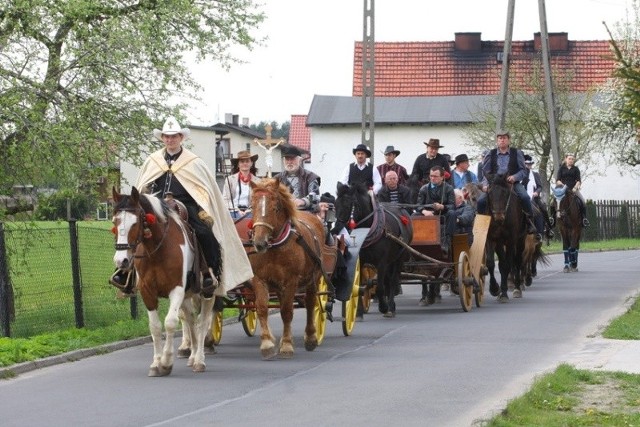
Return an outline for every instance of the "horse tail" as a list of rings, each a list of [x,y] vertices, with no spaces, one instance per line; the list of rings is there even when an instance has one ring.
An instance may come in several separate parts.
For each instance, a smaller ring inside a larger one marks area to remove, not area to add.
[[[551,261],[550,257],[542,251],[542,242],[536,239],[535,235],[528,234],[525,239],[525,245],[523,253],[523,262],[525,265],[534,261],[537,261],[544,265],[550,265]]]

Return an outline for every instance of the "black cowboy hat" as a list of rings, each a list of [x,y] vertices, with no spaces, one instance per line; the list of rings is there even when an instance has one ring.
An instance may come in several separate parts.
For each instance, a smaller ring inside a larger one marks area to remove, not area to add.
[[[440,145],[440,143],[439,139],[434,138],[430,138],[428,141],[424,141],[424,144],[428,146],[429,147],[438,148],[442,148],[445,146]]]
[[[336,200],[334,196],[327,192],[324,192],[320,197],[320,202],[333,203],[334,205]]]
[[[468,163],[469,159],[468,156],[465,154],[460,154],[455,157],[455,164],[458,165],[458,164],[467,161]]]
[[[283,157],[290,157],[303,156],[303,153],[304,154],[302,150],[296,146],[290,144],[286,144],[281,146],[281,153]]]
[[[387,146],[384,152],[384,155],[391,154],[391,153],[395,154],[396,157],[400,155],[400,151],[395,149],[393,145],[389,145],[391,146]]]
[[[365,152],[367,156],[367,158],[370,158],[371,156],[371,152],[369,148],[366,145],[362,144],[358,144],[352,151],[354,155],[359,151]]]
[[[531,156],[527,154],[528,155],[524,155],[525,164],[533,164],[534,162],[534,161]]]

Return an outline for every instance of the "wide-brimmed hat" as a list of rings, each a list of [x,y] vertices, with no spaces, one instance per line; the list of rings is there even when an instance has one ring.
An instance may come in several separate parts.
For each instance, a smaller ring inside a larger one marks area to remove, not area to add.
[[[327,192],[324,192],[320,197],[320,202],[333,203],[334,205],[336,200],[335,197],[333,195]]]
[[[534,161],[530,155],[524,155],[525,163],[526,164],[533,164],[534,162]]]
[[[370,148],[363,144],[358,144],[352,151],[355,156],[355,154],[356,152],[361,151],[366,153],[368,159],[369,158],[371,157],[371,153]]]
[[[281,155],[284,157],[290,157],[303,156],[303,151],[299,148],[293,145],[287,144],[281,146]]]
[[[455,164],[458,165],[459,163],[468,162],[469,160],[468,156],[465,154],[460,154],[455,157]]]
[[[500,129],[496,131],[496,136],[505,136],[510,137],[510,134],[508,130],[506,129]]]
[[[443,154],[443,156],[447,162],[451,165],[454,163],[454,159],[453,161],[450,154]]]
[[[445,146],[440,145],[440,143],[439,139],[434,138],[430,138],[428,141],[424,141],[424,144],[428,146],[429,147],[438,148],[442,148]]]
[[[237,164],[240,160],[247,159],[251,159],[251,160],[254,164],[258,158],[258,154],[251,155],[250,151],[245,150],[238,152],[238,153],[236,158],[232,158],[231,161],[232,163]]]
[[[181,128],[181,127],[175,117],[171,116],[166,119],[163,125],[162,130],[158,129],[153,129],[153,134],[157,139],[161,140],[162,134],[171,135],[178,134],[182,134],[185,140],[189,138],[190,134],[190,128]]]
[[[384,152],[384,155],[391,154],[391,153],[395,154],[396,157],[400,155],[400,151],[395,149],[393,145],[389,145],[391,146],[387,146]]]

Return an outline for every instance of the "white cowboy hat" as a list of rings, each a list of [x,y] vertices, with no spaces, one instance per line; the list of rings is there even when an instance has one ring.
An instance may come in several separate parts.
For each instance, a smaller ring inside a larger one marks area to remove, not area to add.
[[[162,130],[156,129],[153,130],[153,134],[157,139],[161,140],[161,136],[164,134],[169,135],[182,134],[185,140],[189,138],[190,134],[190,128],[181,128],[178,122],[175,117],[170,116],[166,120],[163,126]]]

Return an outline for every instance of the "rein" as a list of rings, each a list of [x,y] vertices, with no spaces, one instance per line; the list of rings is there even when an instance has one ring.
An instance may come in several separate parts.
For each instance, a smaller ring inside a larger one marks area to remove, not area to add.
[[[141,208],[130,208],[132,209],[124,208],[119,211],[132,212],[136,212],[138,215],[138,220],[141,225],[138,232],[136,239],[133,243],[119,244],[115,244],[116,251],[134,249],[140,244],[144,242],[143,232],[146,212]],[[133,255],[134,258],[142,258],[149,257],[156,253],[161,248],[168,233],[169,221],[170,221],[168,217],[163,230],[162,237],[157,245],[151,252],[147,251],[145,255]]]
[[[493,199],[489,199],[490,204],[490,208],[493,215],[502,213],[506,216],[509,209],[511,199],[513,192],[514,194],[513,188],[513,184],[509,184],[508,196],[507,201],[505,208],[503,212],[495,212],[493,209],[491,201]]]
[[[287,220],[283,225],[278,234],[276,239],[271,238],[269,239],[268,248],[275,247],[280,245],[286,242],[292,232],[291,221]],[[253,228],[260,226],[267,228],[272,234],[275,229],[274,226],[264,221],[258,221],[253,223]],[[259,211],[263,219],[266,215],[266,195],[263,195],[260,200]]]

